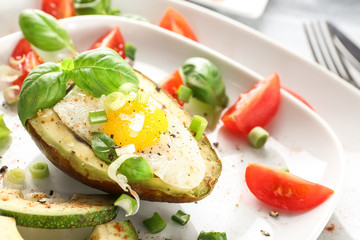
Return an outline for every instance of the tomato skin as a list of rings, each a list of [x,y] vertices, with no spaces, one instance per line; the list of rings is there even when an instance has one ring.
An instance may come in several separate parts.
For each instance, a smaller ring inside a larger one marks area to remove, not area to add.
[[[184,104],[185,103],[177,99],[177,91],[181,85],[184,85],[181,75],[179,71],[180,70],[176,70],[162,81],[159,85],[162,88],[174,98],[178,101],[178,102],[182,107]]]
[[[291,90],[283,86],[281,88],[292,95],[293,96],[299,100],[307,106],[314,111],[316,110],[302,97],[298,94]]]
[[[125,42],[123,37],[118,26],[116,26],[107,32],[103,35],[91,46],[89,50],[94,49],[101,47],[107,47],[112,49],[119,53],[119,54],[124,60],[126,57],[124,49],[125,43]]]
[[[17,61],[17,65],[10,61],[9,65],[14,68],[19,70],[21,74],[12,84],[17,85],[21,88],[23,82],[26,77],[31,71],[34,68],[38,65],[42,64],[44,62],[43,61],[36,53],[32,48],[29,42],[24,38],[21,38],[15,47],[12,53],[11,57]]]
[[[43,0],[41,9],[46,13],[47,13],[53,16],[57,19],[65,18],[74,16],[76,15],[72,0]]]
[[[263,165],[252,163],[246,168],[245,177],[248,188],[259,200],[271,206],[281,209],[292,211],[302,211],[309,210],[319,205],[329,198],[334,192],[333,190],[322,185],[307,181],[295,175],[285,171],[268,167]]]
[[[250,130],[257,126],[264,127],[273,117],[277,111],[281,100],[280,85],[278,74],[274,73],[265,78],[265,79],[256,84],[249,90],[245,94],[241,94],[235,104],[228,109],[221,118],[225,126],[234,133],[243,134],[248,134]]]
[[[159,24],[159,26],[166,29],[174,32],[193,40],[198,42],[198,40],[192,29],[190,25],[187,21],[179,12],[174,9],[170,7],[168,7],[166,11]]]

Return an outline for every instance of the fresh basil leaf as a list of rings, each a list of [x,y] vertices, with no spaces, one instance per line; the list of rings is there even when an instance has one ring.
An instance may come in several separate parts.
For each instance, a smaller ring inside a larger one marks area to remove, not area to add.
[[[124,161],[121,165],[118,170],[121,174],[125,175],[128,179],[133,180],[146,180],[150,179],[154,177],[153,173],[147,161],[142,157],[133,157]]]
[[[182,65],[181,70],[184,82],[186,86],[193,90],[193,97],[197,98],[197,99],[214,107],[216,110],[221,109],[226,107],[228,100],[225,91],[225,85],[223,81],[220,73],[216,66],[211,62],[207,59],[198,57],[194,57],[186,60]]]
[[[95,154],[102,160],[107,163],[111,163],[113,159],[115,159],[118,157],[114,148],[112,147],[116,145],[116,144],[112,138],[111,138],[106,134],[102,132],[93,132],[91,135],[92,138],[91,143],[92,148]]]
[[[120,10],[116,9],[111,9],[111,0],[74,0],[74,7],[77,15],[118,15],[120,14]]]
[[[136,47],[129,43],[126,43],[124,47],[125,55],[130,59],[133,61],[135,60]]]
[[[11,132],[7,127],[5,123],[3,117],[5,116],[2,114],[0,114],[0,138],[3,138],[9,135]]]
[[[73,58],[69,58],[71,57],[67,58],[66,58],[63,60],[62,61],[60,66],[62,71],[65,71],[70,72],[74,69],[74,65]]]
[[[49,51],[54,51],[62,49],[67,47],[75,54],[76,52],[69,35],[65,28],[62,27],[54,17],[39,10],[33,9],[25,9],[19,16],[19,24],[25,38],[33,45],[38,48],[42,50]]]
[[[95,97],[99,98],[103,94],[107,95],[113,92],[118,91],[121,86],[126,83],[131,83],[136,87],[137,92],[139,81],[134,71],[131,67],[118,53],[111,49],[107,48],[100,48],[88,51],[79,54],[74,60],[74,68],[72,72],[72,78],[77,86],[93,95]]]
[[[66,94],[66,82],[70,79],[70,75],[63,72],[57,64],[50,62],[38,66],[33,69],[25,79],[20,93],[18,105],[18,114],[21,121],[25,127],[26,120],[31,118],[37,115],[38,110],[51,107],[61,100]]]

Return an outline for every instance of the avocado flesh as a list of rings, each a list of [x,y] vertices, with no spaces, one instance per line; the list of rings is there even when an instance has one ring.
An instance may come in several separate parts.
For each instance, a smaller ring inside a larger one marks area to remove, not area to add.
[[[23,240],[22,236],[20,234],[17,229],[15,219],[11,217],[1,216],[0,217],[0,221],[1,231],[0,236],[1,234],[1,239],[12,240]]]
[[[54,165],[72,177],[88,185],[109,193],[115,194],[119,194],[123,192],[116,182],[112,181],[107,175],[108,165],[99,159],[94,153],[89,145],[83,141],[79,140],[61,121],[55,112],[51,109],[46,109],[39,112],[37,116],[27,121],[28,131],[40,149]],[[205,176],[202,182],[196,187],[192,189],[183,189],[167,184],[157,177],[144,181],[130,181],[129,183],[135,192],[137,192],[142,200],[174,202],[190,202],[197,201],[207,196],[213,188],[221,172],[222,166],[215,151],[204,134],[198,142],[201,154],[206,166]],[[158,88],[156,84],[142,74],[137,73],[140,80],[140,88],[149,92],[150,96],[162,104],[175,115],[188,127],[191,122],[191,116],[182,109],[173,98],[164,91]]]
[[[135,229],[132,224],[129,220],[123,220],[125,221],[114,222],[110,222],[103,224],[95,226],[89,239],[90,240],[110,240],[115,239],[113,240],[119,239],[134,240],[138,240],[138,235]]]
[[[119,210],[119,208],[113,205],[114,200],[111,196],[103,194],[93,195],[84,195],[82,194],[74,195],[70,201],[52,203],[48,202],[42,203],[39,201],[28,200],[24,199],[20,190],[10,189],[0,189],[0,215],[12,217],[16,219],[16,224],[20,226],[39,228],[59,229],[68,228],[75,228],[92,226],[108,222],[115,218]]]

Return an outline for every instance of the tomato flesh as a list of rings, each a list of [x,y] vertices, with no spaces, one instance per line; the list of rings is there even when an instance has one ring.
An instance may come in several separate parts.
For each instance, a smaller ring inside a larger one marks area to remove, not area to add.
[[[72,0],[43,0],[41,10],[53,16],[58,19],[64,18],[71,17],[76,15]]]
[[[125,43],[124,39],[122,35],[118,26],[116,26],[110,30],[98,39],[90,48],[90,50],[102,47],[107,47],[112,49],[119,53],[120,56],[125,59],[126,57],[124,49]]]
[[[278,74],[274,73],[265,78],[265,79],[254,85],[250,90],[245,93],[240,95],[235,104],[228,109],[221,118],[225,126],[226,127],[233,132],[240,134],[247,134],[256,126],[264,127],[273,117],[277,111],[281,100],[280,85]]]
[[[177,99],[177,91],[181,85],[184,85],[181,75],[179,71],[180,70],[176,70],[162,81],[159,85],[162,88],[174,98],[178,101],[178,102],[182,107],[184,104],[185,103]]]
[[[187,21],[179,12],[174,9],[170,7],[168,7],[166,11],[159,24],[159,26],[166,29],[174,32],[186,37],[195,41],[199,41],[198,40],[192,29],[190,25]]]
[[[14,68],[19,70],[21,74],[12,84],[17,85],[21,88],[23,82],[26,77],[32,70],[34,68],[38,65],[42,64],[44,62],[43,61],[36,53],[32,48],[29,42],[24,38],[21,38],[15,47],[13,51],[11,57],[17,62],[15,63],[11,61],[10,61],[9,65]]]
[[[251,163],[246,169],[245,177],[248,188],[259,200],[271,206],[281,209],[292,211],[302,211],[311,209],[319,205],[329,198],[334,192],[333,190],[322,185],[310,182],[288,172],[278,169],[267,167],[259,164]]]

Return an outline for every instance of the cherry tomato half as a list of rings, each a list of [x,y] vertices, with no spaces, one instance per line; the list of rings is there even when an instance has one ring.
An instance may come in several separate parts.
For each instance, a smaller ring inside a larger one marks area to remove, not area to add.
[[[90,50],[95,49],[101,47],[107,47],[112,49],[119,53],[120,56],[125,59],[126,57],[124,49],[125,42],[118,26],[116,26],[110,30],[102,36],[91,46]]]
[[[64,18],[71,17],[76,15],[72,0],[43,0],[42,3],[42,11],[43,11],[53,16],[58,19]]]
[[[31,71],[34,68],[38,65],[42,64],[44,62],[43,61],[36,53],[32,48],[29,42],[24,38],[21,38],[15,47],[13,51],[11,57],[16,61],[10,61],[9,65],[14,68],[19,70],[21,72],[21,76],[18,77],[13,83],[13,85],[17,85],[21,88],[23,82],[26,77]]]
[[[170,7],[168,7],[165,13],[160,22],[159,26],[179,34],[195,41],[198,41],[197,38],[188,22],[187,21],[179,12],[174,9]]]
[[[184,85],[183,81],[180,74],[179,70],[176,70],[162,81],[159,85],[162,88],[174,98],[178,101],[178,102],[182,107],[184,104],[185,103],[177,99],[177,91],[181,85]]]
[[[321,204],[332,195],[334,191],[322,185],[307,181],[295,175],[285,171],[268,167],[258,164],[248,164],[245,175],[246,182],[249,189],[259,200],[271,206],[281,209],[292,211],[302,211],[311,209]]]
[[[278,109],[281,98],[280,89],[280,81],[277,74],[273,73],[265,78],[265,79],[256,84],[248,91],[244,94],[241,94],[235,104],[228,109],[221,118],[225,126],[233,132],[243,134],[248,134],[250,130],[257,126],[264,127],[273,117],[276,113]]]

